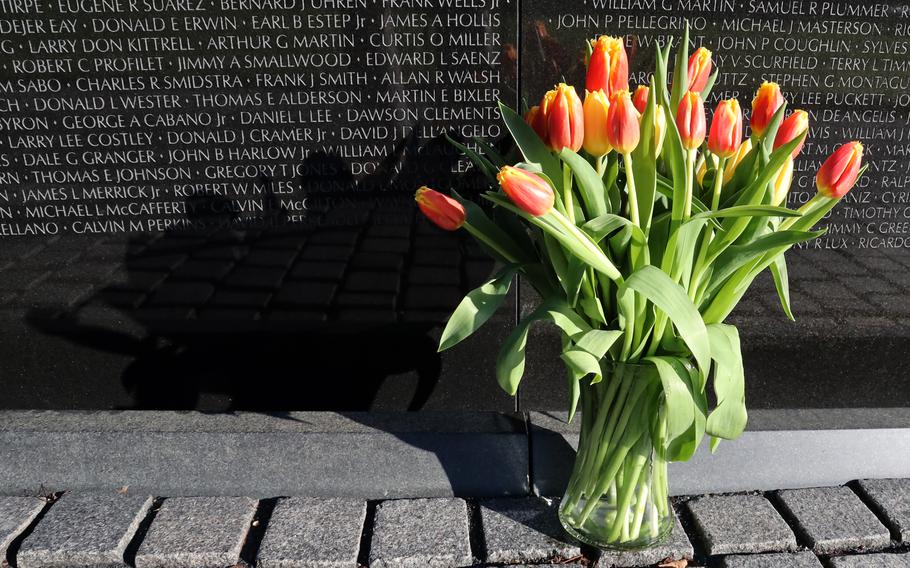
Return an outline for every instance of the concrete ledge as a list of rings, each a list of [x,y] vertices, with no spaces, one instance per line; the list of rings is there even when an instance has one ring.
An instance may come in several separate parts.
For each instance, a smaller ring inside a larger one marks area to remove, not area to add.
[[[16,494],[52,490],[106,489],[129,486],[131,492],[173,495],[245,495],[255,497],[294,495],[364,498],[528,495],[528,448],[524,416],[517,414],[475,413],[443,413],[377,414],[369,413],[205,414],[193,412],[83,412],[7,411],[0,413],[0,493]]]
[[[527,495],[532,492],[547,496],[561,496],[574,458],[579,423],[567,424],[559,413],[504,414],[471,412],[453,413],[329,413],[311,412],[278,414],[121,411],[113,412],[4,411],[0,415],[0,494],[33,494],[50,490],[99,490],[129,486],[132,491],[171,496],[246,495],[252,497],[297,496],[372,499],[431,497],[494,497]],[[671,465],[671,493],[679,495],[840,485],[855,479],[910,478],[910,409],[871,410],[753,411],[749,429],[739,441],[722,443],[714,456],[703,446],[692,461]]]
[[[721,443],[716,454],[712,455],[704,443],[690,462],[670,464],[671,495],[683,495],[760,490],[788,489],[840,485],[856,479],[910,477],[910,409],[820,409],[816,410],[757,410],[750,413],[749,428],[739,440]],[[566,486],[578,441],[580,418],[566,425],[564,413],[545,413],[531,412],[529,416],[532,447],[532,470],[535,494],[547,496],[561,496]]]

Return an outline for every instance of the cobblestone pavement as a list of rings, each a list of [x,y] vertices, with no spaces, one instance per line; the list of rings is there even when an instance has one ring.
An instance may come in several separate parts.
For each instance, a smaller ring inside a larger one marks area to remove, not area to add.
[[[844,486],[742,494],[693,496],[674,499],[679,521],[670,542],[650,551],[601,555],[566,538],[556,518],[557,500],[532,497],[469,500],[454,498],[372,501],[345,499],[281,498],[255,500],[244,497],[157,497],[132,494],[127,487],[117,492],[75,492],[45,497],[0,496],[0,547],[9,566],[21,568],[219,568],[257,566],[263,568],[375,567],[572,566],[637,568],[685,559],[689,566],[728,568],[910,568],[910,479],[857,481]]]

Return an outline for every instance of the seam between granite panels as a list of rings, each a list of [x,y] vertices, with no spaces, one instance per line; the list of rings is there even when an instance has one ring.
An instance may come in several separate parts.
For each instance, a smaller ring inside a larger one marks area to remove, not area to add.
[[[847,483],[846,486],[853,491],[865,506],[876,516],[880,523],[888,529],[891,537],[892,543],[905,544],[910,544],[910,543],[901,543],[902,537],[900,529],[892,520],[882,506],[873,499],[860,485],[858,480],[854,480]]]
[[[162,497],[154,497],[152,502],[141,521],[137,525],[135,531],[128,542],[123,555],[124,560],[128,566],[135,566],[136,558],[139,549],[147,534],[152,523],[157,515],[164,500]]]
[[[485,562],[487,558],[486,542],[484,533],[479,501],[472,499],[466,501],[468,513],[468,531],[470,552],[475,562]]]
[[[527,497],[533,497],[536,493],[536,482],[534,474],[534,451],[532,439],[532,426],[529,412],[524,412],[525,433],[527,452],[527,464],[526,473],[528,486]]]
[[[256,566],[258,553],[268,525],[276,505],[277,506],[278,498],[259,499],[250,525],[245,535],[244,542],[241,548],[240,557],[243,567],[246,562],[246,566]]]
[[[24,540],[29,537],[50,509],[62,494],[60,493],[53,493],[38,497],[46,500],[45,504],[39,512],[31,521],[25,529],[11,541],[6,551],[3,559],[0,559],[0,563],[4,566],[8,565],[14,567],[18,566],[16,558]]]
[[[700,534],[697,529],[697,525],[691,512],[685,504],[697,496],[681,496],[679,497],[671,498],[671,505],[675,515],[679,521],[685,535],[692,547],[693,551],[693,556],[692,563],[704,565],[710,557],[707,553],[702,541]]]
[[[366,508],[362,530],[359,545],[357,560],[357,565],[365,567],[369,565],[372,539],[375,525],[375,518],[377,506],[380,501],[368,500],[366,503]]]
[[[779,490],[761,492],[768,500],[781,517],[789,527],[795,536],[798,549],[811,551],[814,555],[814,543],[812,538],[802,526],[795,514],[791,511],[779,496]],[[815,555],[821,560],[821,556]]]

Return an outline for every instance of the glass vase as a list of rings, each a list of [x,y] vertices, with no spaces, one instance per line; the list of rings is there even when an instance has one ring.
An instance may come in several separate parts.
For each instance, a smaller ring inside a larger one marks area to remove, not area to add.
[[[591,385],[583,384],[580,397],[581,415],[581,430],[577,454],[571,477],[559,510],[560,521],[569,534],[587,544],[606,550],[638,550],[656,545],[668,538],[675,522],[668,494],[666,447],[666,418],[659,376],[654,366],[603,361],[601,365],[603,373],[601,381]]]

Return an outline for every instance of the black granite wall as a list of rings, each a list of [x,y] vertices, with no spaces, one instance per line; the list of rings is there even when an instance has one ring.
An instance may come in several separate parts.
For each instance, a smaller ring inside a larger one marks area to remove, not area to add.
[[[779,81],[795,107],[810,111],[813,127],[790,202],[795,205],[812,195],[811,175],[837,139],[860,138],[868,145],[871,173],[838,212],[819,247],[796,252],[790,263],[796,324],[785,322],[769,282],[762,282],[733,317],[743,330],[753,407],[894,406],[910,404],[901,369],[907,367],[910,203],[906,132],[910,113],[910,21],[901,3],[631,0],[112,0],[0,0],[0,393],[0,406],[11,408],[391,409],[456,407],[510,409],[517,403],[499,391],[492,374],[498,344],[513,324],[516,310],[534,301],[520,294],[476,337],[442,356],[435,352],[440,325],[462,296],[489,275],[493,265],[470,240],[431,227],[413,208],[412,193],[420,184],[472,194],[485,184],[442,135],[468,143],[504,141],[495,102],[534,101],[556,80],[582,81],[584,39],[600,33],[627,34],[635,85],[651,67],[654,41],[677,34],[687,18],[696,43],[713,49],[722,72],[713,98],[738,96],[746,102],[762,79]],[[539,331],[521,400],[524,408],[561,408],[564,384],[551,333]]]

